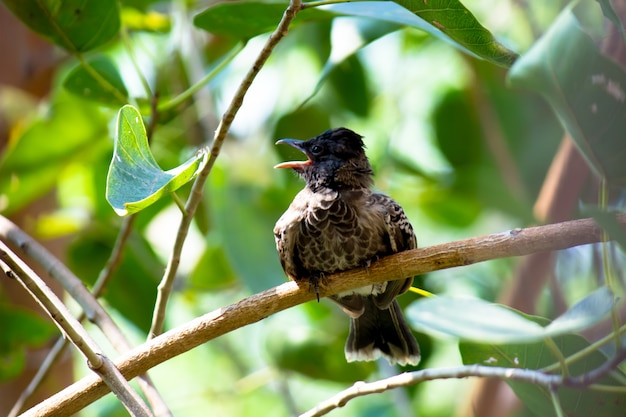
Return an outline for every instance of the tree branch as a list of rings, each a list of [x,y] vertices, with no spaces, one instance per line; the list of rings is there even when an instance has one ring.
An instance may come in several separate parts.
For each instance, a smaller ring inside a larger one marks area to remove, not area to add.
[[[320,296],[327,296],[377,282],[399,279],[443,269],[467,265],[482,261],[507,257],[528,255],[537,252],[558,250],[585,244],[595,243],[601,240],[602,232],[593,219],[578,220],[523,229],[516,229],[506,232],[467,239],[398,253],[375,262],[367,269],[357,269],[329,275],[320,289]],[[288,282],[204,315],[160,335],[118,358],[116,365],[127,378],[133,378],[153,367],[204,343],[236,329],[259,321],[271,315],[299,304],[315,299],[315,294],[310,291],[307,283]],[[89,375],[26,412],[23,417],[39,415],[57,416],[75,413],[107,393],[107,388],[96,376]],[[616,216],[622,227],[626,226],[626,214]]]
[[[0,242],[0,265],[7,276],[16,278],[19,282],[33,297],[72,343],[83,355],[87,361],[89,368],[101,377],[133,416],[148,417],[153,416],[148,407],[131,387],[129,383],[111,361],[101,353],[102,351],[80,324],[71,314],[62,302],[29,267],[22,262],[4,243]]]
[[[79,319],[80,322],[85,316],[99,327],[119,354],[125,352],[133,347],[112,319],[96,299],[104,289],[121,259],[123,249],[132,229],[133,216],[127,217],[124,221],[115,243],[110,257],[95,283],[93,289],[93,294],[86,289],[81,280],[77,277],[60,261],[44,247],[29,236],[17,226],[4,216],[0,216],[0,237],[14,244],[21,252],[42,266],[50,276],[60,283],[63,287],[79,304],[83,310]],[[147,375],[140,377],[139,384],[146,397],[156,412],[163,416],[171,415],[167,406]],[[21,407],[24,400],[45,375],[46,371],[54,362],[54,356],[60,355],[65,341],[61,339],[50,352],[51,358],[42,365],[34,379],[24,393],[17,401],[12,412]]]

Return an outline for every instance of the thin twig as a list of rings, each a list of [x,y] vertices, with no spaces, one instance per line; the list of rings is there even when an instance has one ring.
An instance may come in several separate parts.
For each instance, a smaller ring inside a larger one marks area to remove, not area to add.
[[[549,387],[557,384],[563,379],[558,375],[546,374],[536,370],[514,368],[494,367],[479,365],[468,365],[451,368],[434,368],[404,373],[380,380],[368,383],[361,381],[357,382],[351,387],[338,393],[327,400],[320,403],[314,408],[300,415],[300,417],[318,417],[324,415],[337,408],[345,406],[348,401],[361,396],[385,392],[391,389],[413,385],[430,380],[453,379],[461,379],[471,377],[486,377],[506,379],[526,382]]]
[[[601,241],[602,232],[593,219],[583,219],[472,238],[399,253],[381,259],[364,268],[328,275],[324,284],[319,288],[321,296],[327,296],[378,282],[403,278],[443,269],[462,266],[482,261],[515,256],[522,256],[537,252],[557,250]],[[231,331],[259,321],[273,314],[314,299],[316,295],[303,283],[301,288],[294,282],[289,282],[246,298],[185,323],[149,341],[118,358],[116,364],[126,378],[132,378],[157,365]],[[22,417],[32,417],[44,412],[49,417],[75,413],[107,393],[106,387],[97,377],[87,376],[64,390],[27,411]],[[626,227],[626,214],[616,216],[622,227]]]
[[[34,393],[48,375],[53,365],[58,361],[68,344],[68,340],[61,336],[50,349],[45,359],[41,364],[33,378],[22,392],[9,412],[7,417],[17,417],[27,401]]]
[[[80,304],[83,311],[78,319],[79,323],[87,316],[89,320],[99,326],[119,354],[131,350],[132,346],[128,340],[95,298],[101,295],[121,259],[123,249],[132,229],[134,216],[127,217],[123,222],[110,257],[93,286],[93,295],[84,286],[81,280],[77,277],[44,247],[34,240],[5,217],[0,216],[0,236],[16,245],[23,253],[44,267],[53,278],[62,284],[65,290]],[[147,375],[142,375],[139,379],[139,384],[146,397],[156,413],[161,416],[172,415],[166,404]],[[34,391],[55,361],[54,357],[61,354],[53,349],[27,388],[22,394],[11,411],[17,413],[22,406],[21,402],[26,400]],[[68,342],[56,342],[64,345]]]
[[[560,403],[556,392],[558,387],[565,386],[581,389],[586,388],[606,375],[626,358],[626,351],[621,351],[598,368],[576,377],[566,377],[545,373],[539,370],[471,365],[453,368],[428,369],[407,373],[400,374],[392,377],[368,383],[360,381],[329,399],[319,404],[314,408],[300,415],[300,417],[319,417],[328,413],[336,408],[342,407],[351,399],[362,396],[386,391],[392,389],[414,385],[425,381],[445,379],[458,379],[470,377],[495,377],[500,379],[526,382],[546,387],[553,395],[553,402],[558,412],[560,408]]]
[[[289,25],[301,8],[301,0],[291,0],[291,1],[276,29],[270,36],[250,69],[240,84],[229,106],[224,114],[216,131],[210,151],[209,159],[195,180],[180,223],[174,244],[163,278],[159,285],[149,338],[152,338],[162,333],[167,304],[178,268],[183,247],[193,217],[200,202],[205,183],[220,152],[228,131],[237,113],[250,86],[277,44],[288,33]]]
[[[71,314],[63,303],[45,284],[42,279],[15,255],[4,243],[0,242],[0,256],[1,264],[6,275],[17,279],[20,283],[33,297],[53,320],[70,341],[84,356],[90,369],[100,376],[133,416],[152,416],[150,411],[117,368],[113,365],[111,361],[102,354],[101,350],[75,318]]]

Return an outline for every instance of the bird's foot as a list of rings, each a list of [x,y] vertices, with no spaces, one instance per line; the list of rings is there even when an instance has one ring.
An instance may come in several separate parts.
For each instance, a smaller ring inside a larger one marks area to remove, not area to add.
[[[319,289],[320,283],[325,285],[326,280],[325,276],[323,272],[319,272],[310,276],[308,279],[309,285],[309,290],[313,289],[315,292],[318,303],[320,300],[319,293]]]

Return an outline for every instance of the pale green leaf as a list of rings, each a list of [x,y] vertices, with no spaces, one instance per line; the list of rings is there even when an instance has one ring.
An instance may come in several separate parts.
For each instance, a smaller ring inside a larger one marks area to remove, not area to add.
[[[176,190],[194,178],[206,161],[206,153],[198,153],[181,165],[165,172],[159,167],[150,150],[145,127],[139,111],[128,104],[120,109],[118,116],[117,131],[114,148],[114,152],[107,178],[106,198],[118,215],[125,215],[137,212],[152,204],[165,194]]]

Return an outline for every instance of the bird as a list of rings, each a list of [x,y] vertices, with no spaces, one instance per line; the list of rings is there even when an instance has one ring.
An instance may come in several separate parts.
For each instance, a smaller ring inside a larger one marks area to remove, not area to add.
[[[398,252],[416,248],[417,241],[413,228],[401,206],[387,195],[372,191],[374,173],[367,157],[362,136],[343,126],[326,131],[305,141],[289,138],[277,140],[276,145],[290,145],[305,154],[307,160],[278,163],[274,168],[291,168],[307,183],[277,222],[273,231],[280,262],[287,276],[297,282],[305,280],[317,291],[325,275],[360,267],[367,267],[375,260]],[[372,361],[384,356],[391,365],[417,365],[420,360],[419,346],[406,322],[396,297],[411,288],[413,276],[405,279],[377,283],[334,295],[329,298],[341,306],[350,318],[350,332],[344,349],[347,361]]]

